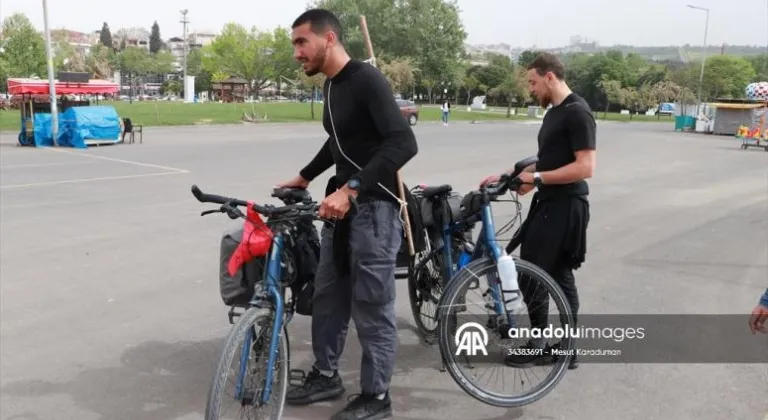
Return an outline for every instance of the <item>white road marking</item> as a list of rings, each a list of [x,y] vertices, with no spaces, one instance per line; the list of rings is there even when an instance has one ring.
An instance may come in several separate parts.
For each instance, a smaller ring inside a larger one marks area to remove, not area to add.
[[[25,168],[45,167],[54,166],[67,166],[74,165],[91,164],[96,162],[90,161],[77,161],[75,162],[62,162],[50,163],[30,164],[12,165],[8,165],[0,166],[0,170],[8,169]]]
[[[187,173],[190,171],[182,170],[175,170],[175,171],[156,173],[143,174],[118,176],[86,178],[67,180],[63,180],[37,183],[17,184],[12,185],[0,186],[1,190],[11,189],[57,185],[63,184],[82,183],[99,181],[128,179],[174,175]]]
[[[115,162],[131,165],[147,167],[159,169],[167,171],[172,171],[180,173],[188,173],[188,170],[166,166],[144,163],[140,162],[108,157],[94,155],[86,153],[81,153],[68,150],[54,148],[48,147],[42,148],[51,151],[96,159]]]

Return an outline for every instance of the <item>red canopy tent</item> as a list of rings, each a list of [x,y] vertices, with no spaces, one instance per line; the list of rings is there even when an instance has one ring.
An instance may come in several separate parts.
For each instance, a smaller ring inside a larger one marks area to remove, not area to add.
[[[118,93],[120,88],[118,83],[110,82],[105,80],[91,79],[88,83],[62,82],[55,80],[56,95],[83,94],[109,94]],[[7,82],[8,92],[12,95],[26,94],[39,95],[50,94],[48,81],[43,79],[35,79],[9,78]]]

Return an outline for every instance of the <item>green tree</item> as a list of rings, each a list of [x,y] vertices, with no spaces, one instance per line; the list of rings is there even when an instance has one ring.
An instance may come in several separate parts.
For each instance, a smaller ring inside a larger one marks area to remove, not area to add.
[[[105,21],[100,32],[100,43],[106,47],[110,48],[114,48],[113,41],[110,29],[108,24]]]
[[[476,67],[469,71],[469,75],[473,76],[480,84],[485,85],[490,89],[500,85],[508,78],[508,75],[511,70],[507,68],[489,65],[489,66]]]
[[[47,75],[45,45],[42,37],[35,29],[27,17],[19,12],[5,18],[2,24],[2,52],[0,52],[0,61],[2,61],[5,74],[0,74],[2,86],[6,86],[8,77],[25,77],[37,76],[43,78]]]
[[[291,40],[291,36],[287,28],[278,27],[273,30],[272,36],[271,57],[273,80],[277,84],[278,92],[282,92],[283,77],[290,79],[295,75],[298,64],[293,57],[293,46]]]
[[[161,37],[160,29],[158,24],[156,20],[151,27],[151,32],[149,40],[149,48],[151,53],[156,53],[160,51],[163,47],[164,43]]]
[[[160,93],[164,95],[178,95],[182,90],[182,85],[181,81],[177,80],[167,80],[161,85]]]
[[[54,54],[53,61],[54,71],[85,71],[85,58],[75,50],[74,46],[69,41],[65,31],[58,31],[51,34],[51,42]]]
[[[601,81],[599,86],[602,92],[605,97],[605,107],[604,116],[606,116],[609,108],[611,104],[622,104],[622,95],[624,92],[622,89],[621,82],[616,80],[612,80],[605,77]]]
[[[318,89],[322,89],[326,78],[321,72],[313,76],[307,76],[300,68],[296,72],[297,78],[301,87],[310,91],[311,92],[310,107],[310,111],[312,120],[315,120],[315,99]]]
[[[416,78],[416,70],[410,58],[398,58],[400,59],[395,59],[388,63],[386,62],[379,62],[379,67],[384,76],[388,79],[395,94],[399,93],[401,94],[411,88],[415,82]]]
[[[475,77],[471,75],[467,75],[464,79],[463,84],[467,94],[467,104],[469,107],[472,96],[472,92],[478,87],[479,83]]]
[[[339,18],[343,28],[346,48],[353,58],[368,59],[363,43],[361,30],[359,26],[361,14],[365,16],[376,58],[385,61],[408,57],[412,59],[422,86],[427,90],[430,98],[432,90],[427,88],[423,81],[433,81],[444,82],[455,78],[456,69],[464,53],[464,42],[467,36],[460,19],[456,0],[368,0],[364,1],[348,0],[314,0],[307,7],[323,7],[334,12]]]
[[[200,70],[195,76],[195,92],[211,92],[212,88],[212,74],[205,70]]]
[[[744,89],[748,83],[754,79],[756,73],[750,62],[741,57],[722,55],[707,57],[705,67],[702,100],[714,100],[718,98],[737,97],[735,98],[744,97]]]
[[[534,50],[525,50],[519,55],[518,60],[518,65],[523,68],[527,68],[527,67],[540,53],[540,51]]]
[[[756,56],[747,57],[747,59],[750,63],[755,73],[755,77],[750,81],[753,82],[768,81],[768,54],[754,55]]]
[[[91,48],[90,54],[85,58],[86,66],[86,70],[92,74],[94,78],[105,79],[112,77],[114,70],[119,67],[119,58],[113,48],[97,44]]]
[[[271,58],[273,42],[271,33],[259,32],[255,27],[249,31],[243,26],[233,23],[227,23],[219,35],[208,47],[202,56],[203,68],[213,73],[220,72],[245,79],[248,83],[249,88],[253,91],[257,91],[264,87],[274,73],[274,69]]]
[[[507,107],[506,117],[507,115],[508,119],[511,115],[512,104],[517,102],[518,98],[524,95],[524,90],[515,71],[509,71],[503,81],[495,87],[489,90],[489,95],[492,97],[499,98]]]
[[[188,75],[197,77],[203,70],[202,61],[202,49],[193,49],[188,52],[187,57],[187,71]]]

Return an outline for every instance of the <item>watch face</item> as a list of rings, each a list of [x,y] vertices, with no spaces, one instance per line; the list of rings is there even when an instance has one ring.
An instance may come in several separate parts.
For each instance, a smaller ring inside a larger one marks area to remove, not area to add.
[[[350,179],[348,182],[349,189],[350,188],[357,190],[359,186],[359,180],[355,179]]]

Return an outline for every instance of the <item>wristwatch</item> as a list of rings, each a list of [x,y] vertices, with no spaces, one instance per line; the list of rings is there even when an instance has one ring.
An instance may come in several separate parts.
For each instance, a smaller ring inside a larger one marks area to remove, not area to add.
[[[542,185],[542,181],[541,174],[538,172],[534,172],[533,177],[533,182],[536,187],[538,187]]]
[[[360,187],[360,180],[357,178],[350,178],[347,183],[348,188],[349,188],[354,191],[358,191]]]

